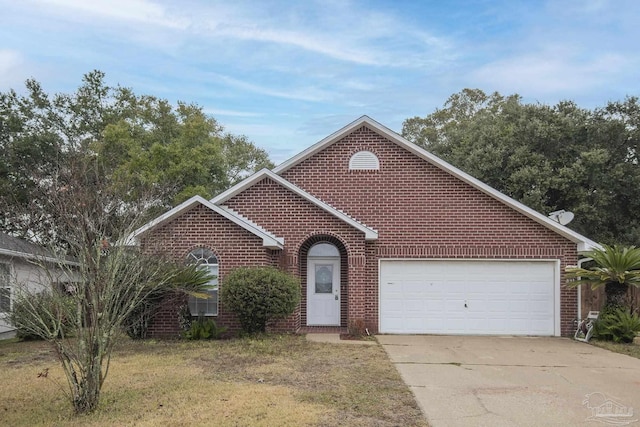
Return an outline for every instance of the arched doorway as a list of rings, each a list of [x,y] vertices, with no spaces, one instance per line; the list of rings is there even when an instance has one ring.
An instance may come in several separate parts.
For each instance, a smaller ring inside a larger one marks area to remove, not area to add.
[[[306,323],[310,326],[340,326],[341,322],[341,255],[339,249],[332,243],[325,241],[321,241],[310,247],[307,254],[306,295]]]

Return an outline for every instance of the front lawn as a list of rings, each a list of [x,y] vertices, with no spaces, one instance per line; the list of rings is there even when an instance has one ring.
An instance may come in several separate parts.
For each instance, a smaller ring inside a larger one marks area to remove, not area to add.
[[[275,335],[270,337],[204,342],[123,341],[114,353],[110,371],[102,391],[101,402],[97,412],[76,418],[63,394],[66,387],[64,376],[49,346],[42,342],[0,341],[0,419],[3,425],[22,426],[41,425],[74,426],[148,425],[283,426],[427,426],[412,395],[380,346],[311,343],[302,336]]]
[[[640,359],[640,345],[636,344],[629,344],[615,343],[611,341],[607,341],[591,340],[589,344],[599,347],[618,353],[625,354]]]

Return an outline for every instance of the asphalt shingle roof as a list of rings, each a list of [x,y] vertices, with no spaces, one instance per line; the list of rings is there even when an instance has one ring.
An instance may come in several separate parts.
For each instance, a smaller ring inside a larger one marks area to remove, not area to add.
[[[15,252],[24,256],[46,256],[50,254],[40,246],[24,240],[9,235],[5,233],[0,232],[0,252],[3,250]]]

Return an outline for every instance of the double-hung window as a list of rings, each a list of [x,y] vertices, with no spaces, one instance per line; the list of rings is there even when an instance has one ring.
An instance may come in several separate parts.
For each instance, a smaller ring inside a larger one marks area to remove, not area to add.
[[[208,284],[208,288],[206,291],[210,298],[203,298],[189,297],[189,308],[192,316],[217,316],[218,312],[218,278],[219,270],[217,258],[212,251],[204,248],[198,248],[191,252],[187,257],[187,262],[193,264],[197,264],[199,268],[206,269],[214,278]]]

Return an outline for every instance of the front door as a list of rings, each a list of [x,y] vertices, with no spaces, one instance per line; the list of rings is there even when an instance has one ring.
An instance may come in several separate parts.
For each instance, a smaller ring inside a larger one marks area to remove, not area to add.
[[[312,257],[308,258],[307,281],[307,325],[340,326],[340,259],[333,257],[329,258]]]

